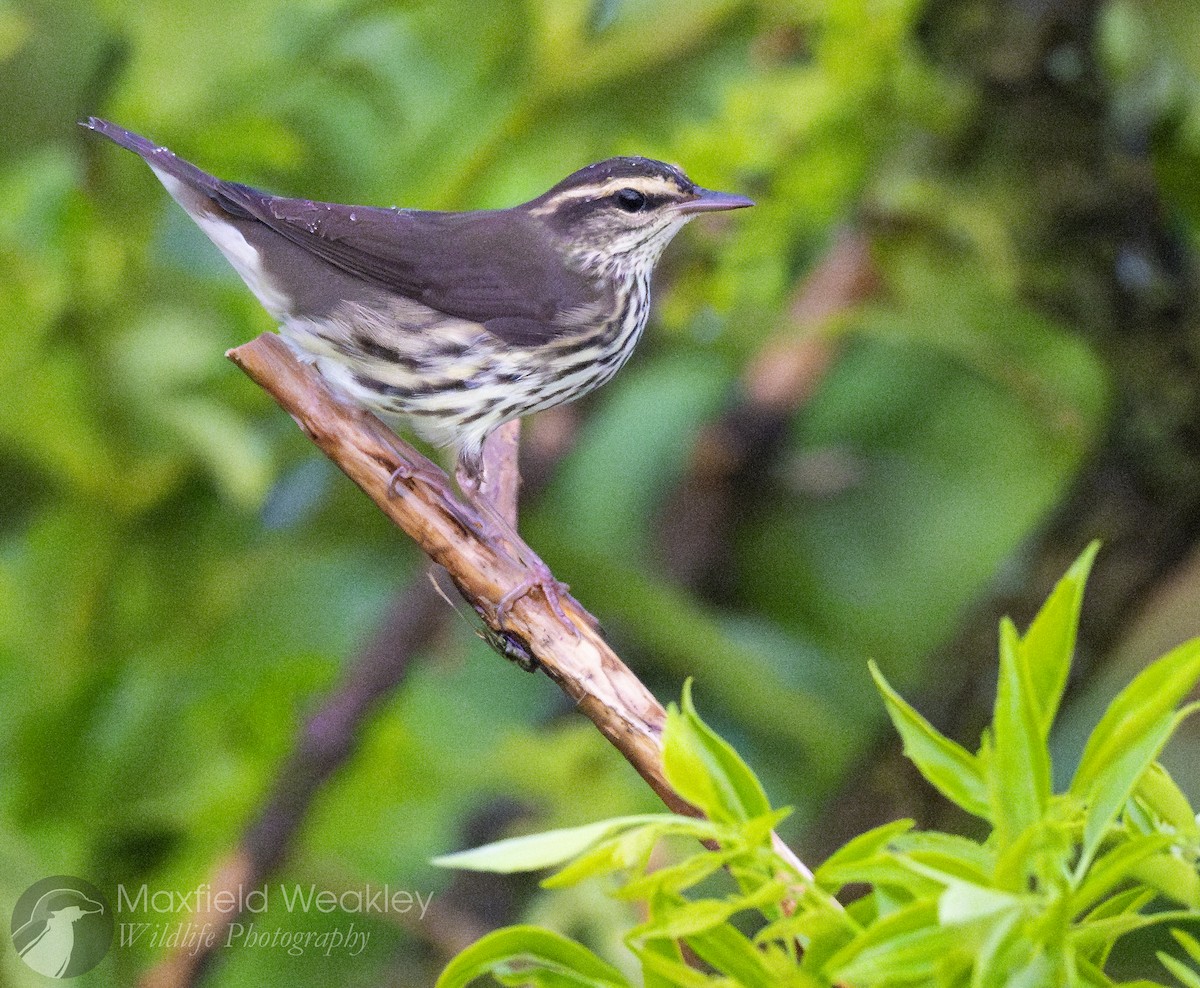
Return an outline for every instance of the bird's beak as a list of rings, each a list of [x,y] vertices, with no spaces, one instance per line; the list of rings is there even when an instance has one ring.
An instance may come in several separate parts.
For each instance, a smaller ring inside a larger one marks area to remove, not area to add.
[[[678,203],[675,208],[678,212],[690,215],[696,213],[712,211],[721,211],[749,207],[754,205],[753,201],[742,195],[709,190],[697,187],[693,191],[693,198]]]

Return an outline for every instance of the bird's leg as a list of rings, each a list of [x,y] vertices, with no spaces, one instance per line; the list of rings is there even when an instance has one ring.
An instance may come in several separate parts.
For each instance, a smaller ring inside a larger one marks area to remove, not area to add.
[[[479,454],[478,481],[478,495],[488,500],[495,509],[514,529],[518,527],[518,505],[521,482],[519,467],[519,454],[521,419],[514,419],[499,426],[488,435]],[[460,462],[471,459],[460,454]]]
[[[497,620],[502,624],[516,601],[536,589],[540,591],[559,620],[578,638],[580,632],[563,608],[563,598],[569,599],[569,587],[554,578],[549,568],[520,538],[515,527],[516,498],[515,485],[501,496],[501,503],[514,515],[511,522],[492,499],[501,485],[492,482],[483,457],[460,457],[454,476],[466,499],[467,523],[480,536],[495,543],[506,544],[511,555],[530,571],[530,575],[502,596],[496,607]],[[462,505],[449,485],[449,478],[432,462],[416,453],[412,460],[397,456],[397,465],[389,478],[388,491],[394,496],[403,482],[415,480],[436,491],[448,505]],[[493,471],[498,473],[501,464],[495,462]],[[515,443],[510,453],[515,457]]]
[[[502,624],[516,601],[535,590],[539,590],[552,610],[562,623],[578,640],[579,630],[563,609],[563,598],[569,599],[569,586],[556,580],[545,562],[522,541],[515,528],[515,496],[503,498],[513,512],[514,516],[511,522],[498,508],[491,495],[499,479],[489,476],[483,459],[473,459],[460,456],[455,476],[460,488],[479,512],[485,537],[507,543],[514,556],[530,571],[530,575],[502,596],[496,607],[496,620]]]
[[[415,480],[436,491],[447,505],[459,505],[460,501],[450,485],[448,476],[433,462],[418,454],[418,458],[414,463],[402,457],[397,458],[397,465],[390,476],[387,489],[389,494],[395,497],[402,482]],[[464,520],[478,533],[483,534],[485,530],[484,521],[474,509],[474,501],[464,506],[468,513]]]
[[[498,622],[503,624],[516,601],[535,590],[539,590],[554,613],[576,639],[580,638],[578,629],[563,607],[563,599],[570,599],[568,585],[556,580],[548,566],[539,556],[521,542],[517,533],[485,498],[474,502],[484,521],[485,527],[495,526],[489,534],[508,542],[510,546],[522,546],[515,554],[530,574],[501,597],[496,606],[496,617]]]
[[[397,495],[402,482],[412,480],[418,481],[435,490],[445,497],[453,499],[455,495],[448,482],[449,478],[431,463],[412,463],[404,459],[397,459],[397,464],[388,481],[388,493],[393,496]]]

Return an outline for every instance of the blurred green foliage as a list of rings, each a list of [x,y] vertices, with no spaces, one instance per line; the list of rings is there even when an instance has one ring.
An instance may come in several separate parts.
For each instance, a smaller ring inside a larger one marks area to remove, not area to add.
[[[725,222],[692,227],[670,250],[658,287],[656,323],[627,371],[586,403],[579,439],[524,524],[534,545],[606,626],[622,654],[667,696],[694,673],[722,729],[757,768],[774,802],[795,804],[794,838],[881,725],[863,659],[873,656],[900,685],[922,680],[920,658],[948,634],[965,605],[1046,514],[1101,435],[1109,402],[1106,367],[1063,323],[1028,303],[1018,228],[1041,204],[1000,175],[962,180],[945,150],[976,111],[977,93],[922,54],[916,0],[501,0],[495,3],[215,0],[201,3],[26,0],[0,3],[0,83],[6,139],[0,148],[0,695],[0,903],[49,873],[76,873],[97,883],[195,889],[253,819],[300,727],[376,624],[396,588],[420,574],[418,555],[221,354],[272,323],[139,161],[79,131],[74,122],[95,112],[149,135],[217,174],[287,193],[340,201],[459,208],[507,205],[538,193],[578,165],[617,153],[640,153],[680,162],[701,184],[750,193],[760,205]],[[587,724],[552,721],[564,705],[552,685],[504,665],[457,620],[364,735],[361,749],[316,802],[287,875],[353,887],[368,881],[436,893],[447,880],[426,862],[457,843],[464,818],[500,793],[531,804],[547,827],[654,808],[651,794]],[[890,218],[877,252],[887,289],[875,305],[826,329],[846,350],[811,405],[793,419],[785,457],[761,479],[770,501],[745,522],[728,554],[734,593],[718,607],[664,579],[649,545],[665,496],[684,467],[689,440],[727,400],[742,366],[786,320],[792,290],[845,223],[867,214]],[[1169,220],[1200,244],[1200,92],[1196,10],[1185,0],[1105,3],[1100,37],[1115,110],[1147,120]],[[213,984],[429,983],[440,962],[418,930],[378,922],[375,946],[355,961],[230,950]],[[116,951],[82,984],[129,984],[156,954],[140,947]],[[849,466],[843,485],[813,493],[795,478],[828,458]],[[6,951],[0,970],[16,984],[32,976]]]

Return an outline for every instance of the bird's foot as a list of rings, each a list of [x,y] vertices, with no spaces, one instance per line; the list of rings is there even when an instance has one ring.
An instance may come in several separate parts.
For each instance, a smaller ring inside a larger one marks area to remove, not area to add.
[[[528,576],[501,597],[496,606],[496,621],[503,626],[515,602],[536,590],[540,591],[547,604],[558,619],[578,641],[580,637],[579,629],[567,614],[563,606],[563,599],[571,600],[568,585],[556,580],[546,563],[526,545],[514,526],[501,512],[477,483],[471,483],[471,476],[460,471],[457,478],[471,502],[478,509],[482,528],[480,534],[495,546],[500,548],[524,566]]]
[[[570,600],[569,586],[556,580],[547,565],[536,556],[533,561],[525,563],[530,572],[527,577],[501,597],[496,606],[496,621],[503,626],[515,602],[536,590],[540,591],[547,604],[559,620],[572,634],[577,641],[581,638],[578,627],[567,614],[563,606],[563,599]]]
[[[400,484],[405,481],[416,480],[436,490],[443,495],[450,496],[452,493],[447,476],[430,463],[411,463],[403,459],[398,459],[397,464],[388,481],[388,493],[393,496],[398,495]]]
[[[456,477],[460,489],[475,512],[474,527],[478,535],[497,551],[505,554],[523,566],[526,574],[525,578],[502,596],[496,604],[495,621],[503,629],[516,602],[538,590],[555,616],[577,641],[581,638],[579,628],[564,609],[564,600],[572,602],[579,613],[585,615],[594,627],[594,622],[570,596],[568,586],[556,580],[547,565],[524,542],[515,528],[515,517],[510,520],[493,499],[494,492],[484,481],[482,459],[465,458],[460,454]],[[439,484],[444,490],[445,480],[439,476]],[[515,512],[515,499],[510,509]]]
[[[387,487],[388,494],[393,497],[398,495],[401,484],[408,481],[417,481],[437,492],[447,506],[454,506],[456,516],[465,514],[464,520],[478,534],[482,535],[486,533],[486,526],[482,517],[469,504],[464,504],[450,485],[449,477],[431,462],[411,463],[403,459],[398,459],[396,467],[390,476]]]

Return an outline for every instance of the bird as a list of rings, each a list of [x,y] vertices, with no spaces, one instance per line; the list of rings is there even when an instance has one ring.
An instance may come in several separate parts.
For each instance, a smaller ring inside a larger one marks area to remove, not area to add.
[[[170,194],[218,248],[279,326],[282,338],[343,397],[381,417],[392,429],[407,427],[434,446],[455,448],[458,487],[478,505],[484,485],[482,450],[488,435],[507,421],[580,398],[609,381],[626,362],[648,323],[652,271],[675,234],[696,215],[753,206],[746,196],[700,188],[677,166],[644,157],[614,157],[580,168],[537,197],[509,208],[457,212],[340,204],[279,196],[210,175],[160,145],[106,120],[92,117],[80,124],[142,157]]]

